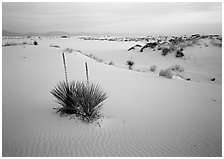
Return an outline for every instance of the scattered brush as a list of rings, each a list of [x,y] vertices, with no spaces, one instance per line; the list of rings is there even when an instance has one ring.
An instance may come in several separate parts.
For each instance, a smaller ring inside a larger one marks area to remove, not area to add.
[[[65,82],[59,83],[51,92],[52,95],[57,99],[57,103],[61,105],[63,107],[55,108],[56,109],[58,114],[59,112],[61,116],[66,115],[72,114],[74,115],[83,121],[90,123],[102,117],[100,113],[101,107],[102,109],[103,104],[102,102],[106,100],[107,96],[105,92],[103,92],[98,84],[94,84],[92,83],[90,84],[85,82],[81,82],[77,81],[79,82],[70,82],[72,83],[68,84]]]
[[[4,44],[2,44],[2,47],[9,46],[15,46],[19,44],[17,43],[12,42],[8,42]]]
[[[51,44],[50,43],[50,47],[60,48],[60,46],[59,45]]]
[[[162,48],[162,54],[161,55],[165,56],[172,51],[168,48]]]
[[[220,40],[214,40],[214,39],[210,41],[210,44],[217,47],[222,47],[222,41]]]
[[[115,65],[114,62],[110,61],[112,62],[109,62],[109,65],[113,65],[114,66]]]
[[[167,70],[161,70],[159,74],[159,76],[161,76],[165,77],[169,79],[172,79],[173,75],[170,69],[165,69]]]
[[[150,65],[150,70],[151,72],[155,72],[157,68],[157,66],[156,65],[152,65],[151,67]]]
[[[126,63],[129,67],[130,70],[132,70],[132,66],[134,65],[134,62],[130,60],[126,61]]]
[[[184,71],[184,67],[180,65],[177,65],[177,64],[173,66],[172,65],[170,69],[173,71],[182,72]]]
[[[72,53],[74,50],[70,48],[67,48],[62,51],[65,52]]]
[[[74,52],[77,52],[82,53],[82,51],[78,50],[74,50]]]
[[[35,41],[34,40],[33,45],[37,46],[35,45],[38,45],[38,43],[39,42]]]
[[[174,55],[178,58],[182,58],[181,57],[185,56],[183,52],[181,50],[177,50],[176,53],[176,55]]]
[[[33,43],[28,43],[24,41],[25,42],[20,43],[10,42],[8,42],[4,44],[2,44],[2,47],[10,46],[23,45],[33,45]]]
[[[92,54],[88,55],[85,56],[87,56],[95,60],[95,61],[102,62],[103,62],[103,59],[99,58],[96,56]]]

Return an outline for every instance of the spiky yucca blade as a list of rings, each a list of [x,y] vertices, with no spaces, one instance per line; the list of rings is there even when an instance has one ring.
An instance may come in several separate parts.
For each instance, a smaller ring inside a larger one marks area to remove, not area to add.
[[[57,110],[61,115],[66,114],[74,114],[79,117],[90,122],[100,117],[100,110],[102,107],[103,103],[102,103],[107,97],[106,93],[101,90],[99,85],[97,84],[90,84],[85,82],[81,82],[77,81],[79,82],[72,82],[69,84],[65,83],[67,82],[62,82],[57,85],[51,92],[52,95],[57,99],[57,103],[61,105],[62,107],[57,109]]]
[[[97,84],[90,84],[83,82],[78,82],[76,83],[75,84],[76,89],[77,88],[74,93],[73,96],[74,99],[77,100],[81,108],[81,113],[85,116],[90,117],[97,113],[100,109],[102,105],[101,104],[107,97],[106,93],[103,93],[103,91],[101,91],[99,85]]]
[[[73,100],[72,95],[73,97],[73,92],[70,87],[66,82],[60,82],[51,92],[52,95],[57,99],[57,103],[63,107],[62,109],[59,109],[60,111],[69,112],[69,114],[71,114],[77,112],[78,110],[77,106],[76,101]]]

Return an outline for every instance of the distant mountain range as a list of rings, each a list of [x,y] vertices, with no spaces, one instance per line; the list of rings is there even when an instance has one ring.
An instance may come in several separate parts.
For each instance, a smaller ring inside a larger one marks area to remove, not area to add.
[[[91,35],[88,33],[73,33],[58,31],[49,32],[43,33],[39,33],[31,32],[23,34],[12,32],[4,30],[2,30],[2,36],[63,36],[61,35],[74,36],[87,35]]]
[[[118,35],[120,34],[104,33],[88,33],[84,32],[74,33],[59,31],[55,31],[43,33],[39,33],[31,32],[22,34],[8,31],[6,30],[2,30],[2,36],[60,36],[64,35],[71,36],[85,36],[83,35],[88,36],[92,35],[95,36],[93,35],[97,36],[110,35]]]

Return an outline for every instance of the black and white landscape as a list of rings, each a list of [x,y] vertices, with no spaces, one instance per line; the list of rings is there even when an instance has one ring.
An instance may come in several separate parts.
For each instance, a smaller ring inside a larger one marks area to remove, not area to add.
[[[2,150],[2,156],[7,157],[21,157],[25,156],[54,157],[156,157],[222,157],[222,13],[222,3],[175,3],[117,3],[75,3],[10,3],[2,2],[2,9]]]

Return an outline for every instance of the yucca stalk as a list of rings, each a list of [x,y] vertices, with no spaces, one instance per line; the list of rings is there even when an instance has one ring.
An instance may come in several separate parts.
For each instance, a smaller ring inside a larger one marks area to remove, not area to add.
[[[88,62],[85,62],[86,73],[87,81],[88,85],[89,83],[88,68],[87,63]]]
[[[65,75],[66,83],[68,86],[68,80],[67,73],[66,62],[64,52],[62,54],[64,67]]]

